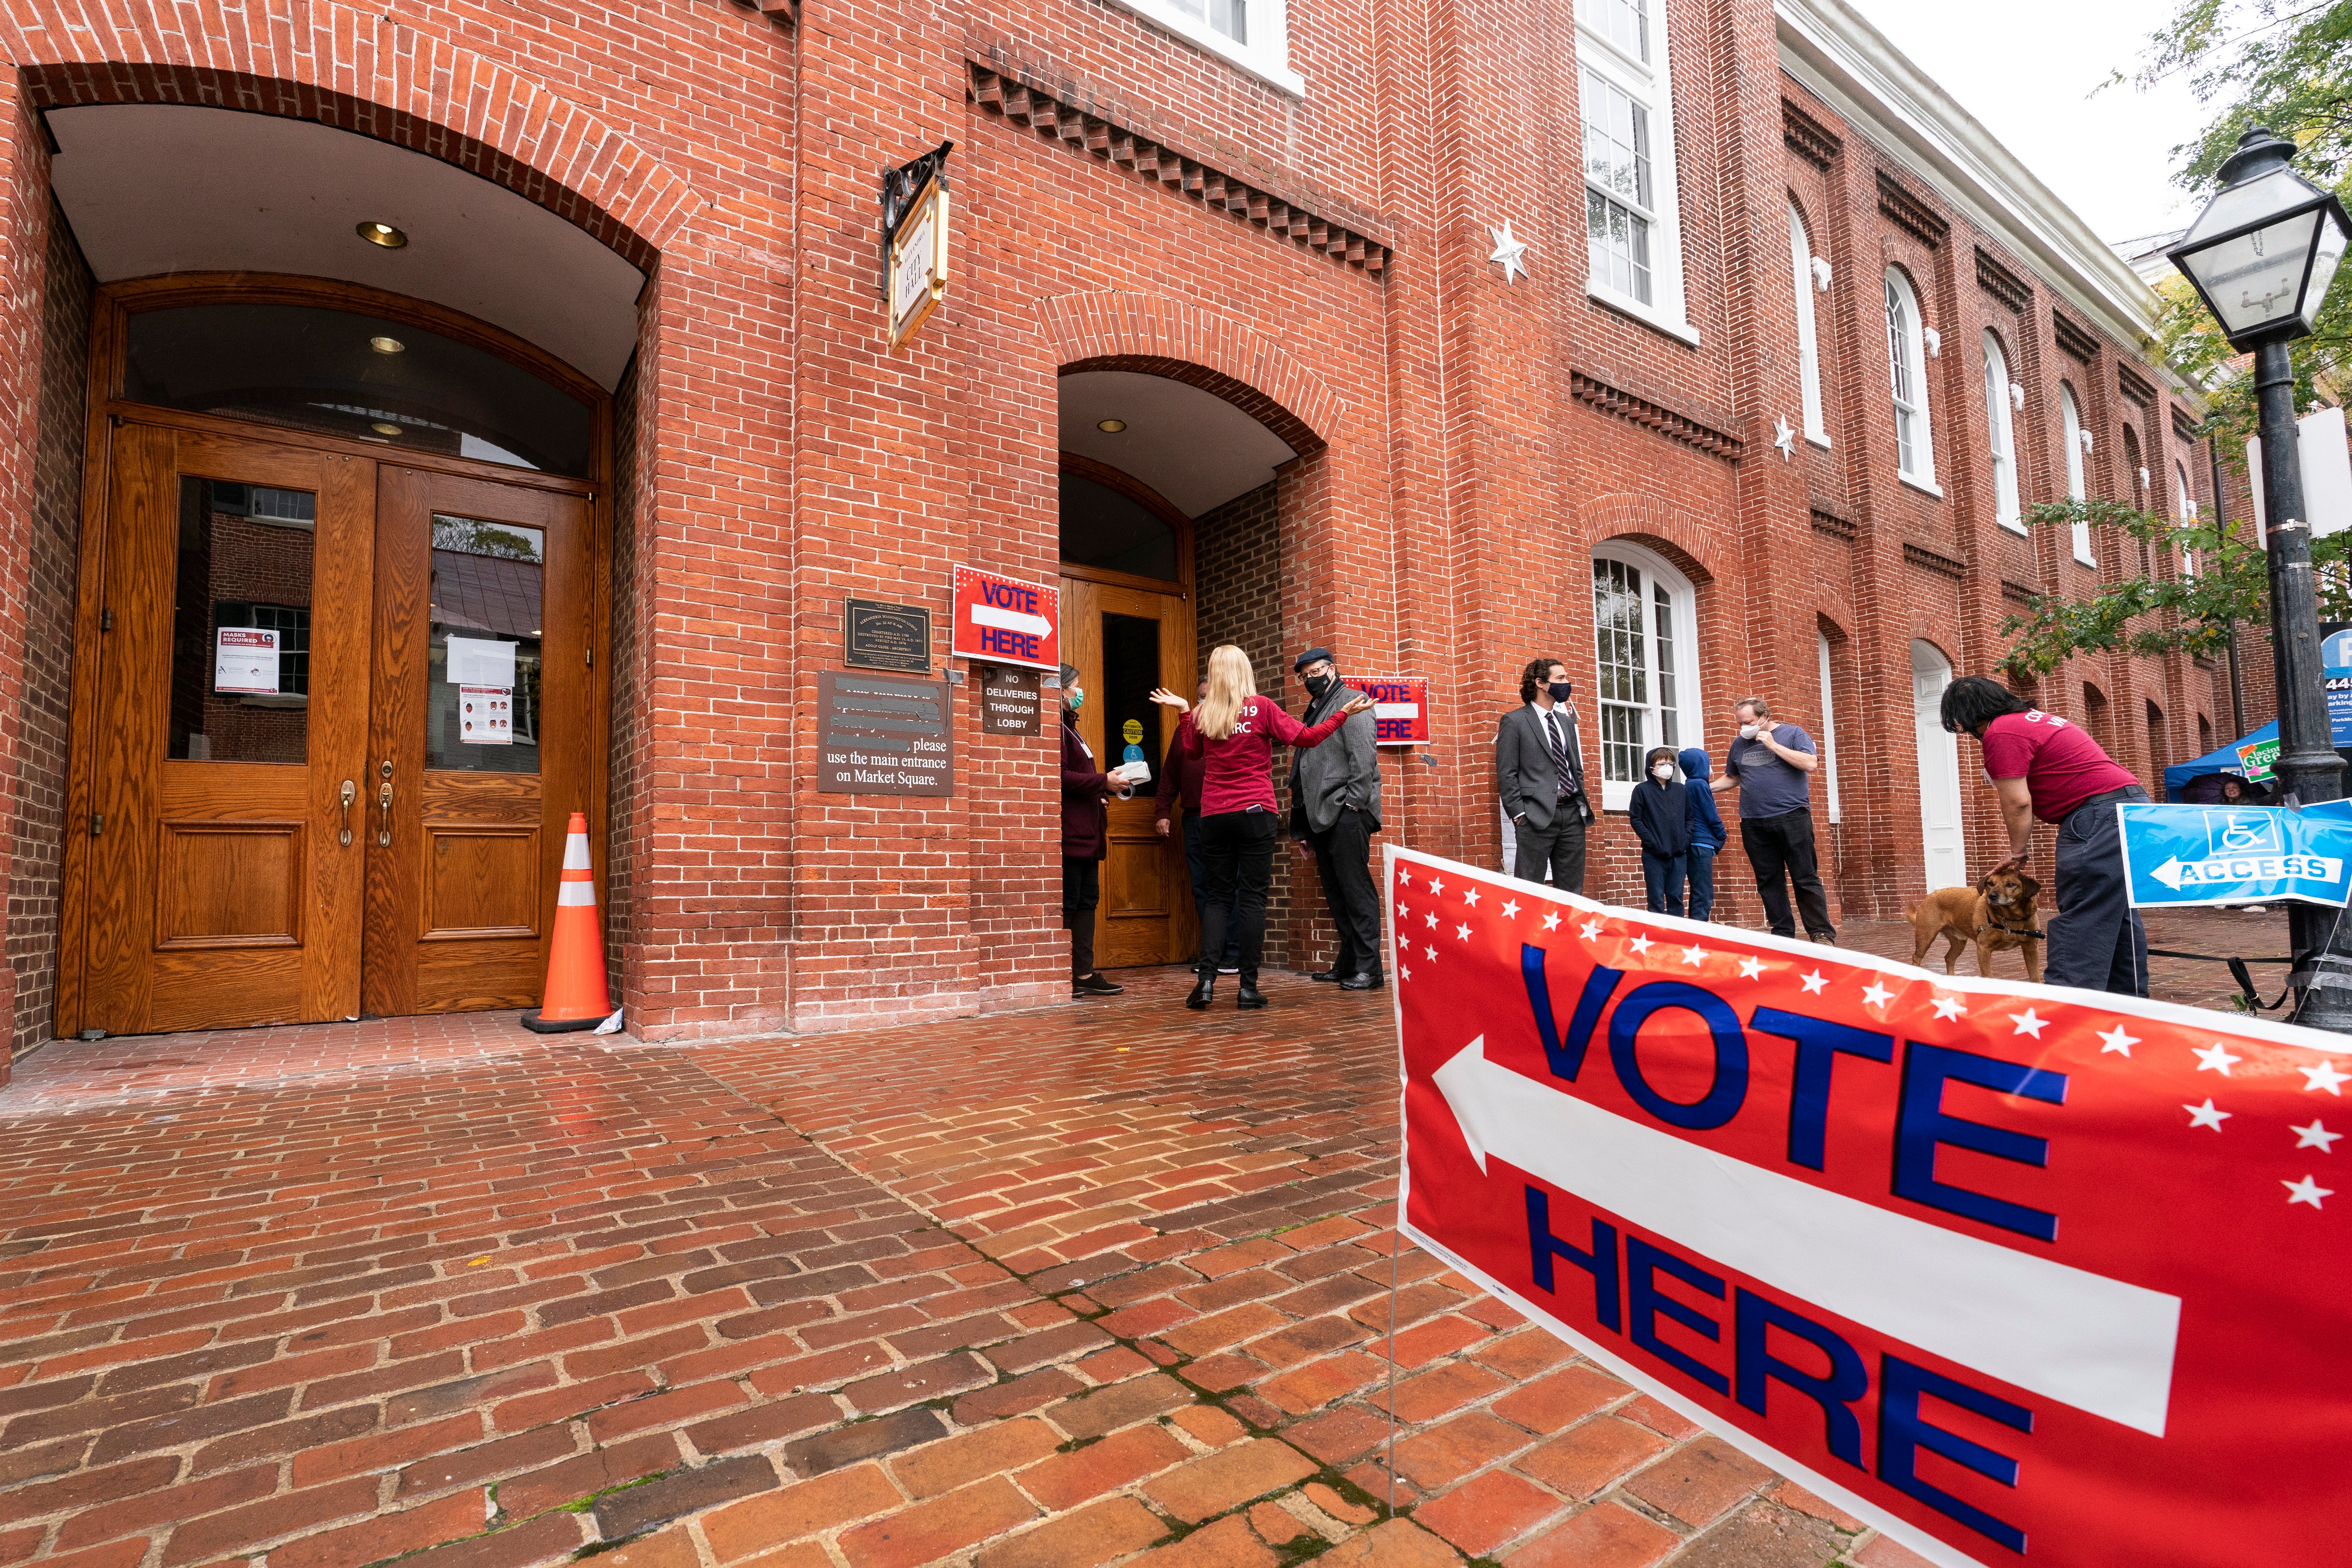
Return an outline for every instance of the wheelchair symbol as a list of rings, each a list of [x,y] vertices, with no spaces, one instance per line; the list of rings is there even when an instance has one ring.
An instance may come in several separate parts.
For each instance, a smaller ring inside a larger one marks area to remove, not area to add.
[[[2219,856],[2284,852],[2277,815],[2269,811],[2259,810],[2244,812],[2206,812],[2210,855]]]

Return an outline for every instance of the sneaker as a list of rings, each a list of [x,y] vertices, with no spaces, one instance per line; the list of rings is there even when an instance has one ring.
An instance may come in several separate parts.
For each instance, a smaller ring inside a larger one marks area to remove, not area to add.
[[[1235,963],[1220,965],[1217,972],[1221,974],[1237,974],[1239,971],[1239,965]]]
[[[1123,987],[1110,982],[1098,973],[1076,979],[1073,983],[1074,995],[1105,996],[1123,994]]]

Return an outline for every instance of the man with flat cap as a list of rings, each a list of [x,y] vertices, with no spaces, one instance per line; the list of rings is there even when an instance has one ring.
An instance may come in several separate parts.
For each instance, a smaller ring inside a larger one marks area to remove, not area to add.
[[[1296,752],[1291,776],[1291,830],[1303,861],[1311,850],[1340,948],[1330,969],[1309,974],[1312,980],[1334,982],[1346,991],[1377,989],[1383,984],[1379,900],[1369,865],[1370,836],[1381,830],[1381,789],[1374,711],[1370,707],[1349,719],[1326,744]],[[1331,649],[1317,646],[1298,654],[1293,667],[1310,696],[1304,722],[1313,725],[1363,694],[1342,681]]]

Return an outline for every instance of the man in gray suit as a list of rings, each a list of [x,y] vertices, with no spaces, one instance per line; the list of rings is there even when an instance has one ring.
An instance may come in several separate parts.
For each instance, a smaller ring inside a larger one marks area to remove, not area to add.
[[[1554,887],[1580,895],[1584,889],[1587,827],[1595,816],[1585,791],[1577,715],[1569,701],[1572,692],[1564,663],[1545,657],[1529,662],[1523,672],[1519,693],[1524,707],[1503,717],[1496,740],[1496,770],[1502,806],[1515,826],[1517,847],[1514,874],[1521,879],[1542,881],[1548,868]]]
[[[1374,712],[1369,708],[1345,722],[1339,733],[1320,745],[1296,752],[1291,777],[1291,830],[1304,859],[1311,849],[1340,947],[1331,969],[1310,974],[1311,980],[1335,982],[1347,990],[1372,990],[1383,984],[1379,898],[1369,869],[1370,836],[1381,829],[1381,789]],[[1316,724],[1361,693],[1343,683],[1330,648],[1317,647],[1299,654],[1293,667],[1311,696],[1304,722]]]

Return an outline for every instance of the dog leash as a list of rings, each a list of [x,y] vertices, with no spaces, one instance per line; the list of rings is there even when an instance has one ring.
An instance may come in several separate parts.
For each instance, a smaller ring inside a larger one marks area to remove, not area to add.
[[[2277,999],[2266,1004],[2260,1000],[2248,967],[2250,963],[2293,965],[2294,960],[2286,957],[2248,959],[2235,956],[2224,957],[2148,948],[2148,956],[2199,962],[2226,963],[2250,1008],[2259,1011],[2275,1010],[2283,1006],[2294,989],[2294,979],[2292,974]]]

